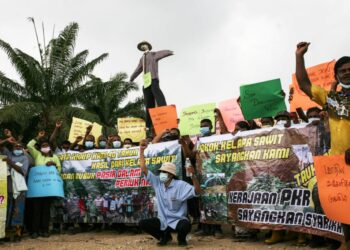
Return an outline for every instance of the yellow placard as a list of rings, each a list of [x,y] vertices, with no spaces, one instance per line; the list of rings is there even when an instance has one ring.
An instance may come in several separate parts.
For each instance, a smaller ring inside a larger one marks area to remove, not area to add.
[[[0,159],[0,238],[4,238],[5,236],[5,227],[6,219],[7,201],[7,166],[6,162],[2,161],[2,159]]]
[[[102,126],[100,124],[93,122],[95,123],[92,123],[90,122],[79,118],[73,117],[69,135],[69,140],[70,142],[74,142],[77,137],[80,136],[84,137],[86,132],[86,128],[91,125],[93,126],[90,134],[94,136],[95,138],[95,143],[97,143],[97,140],[98,138],[101,134],[102,130]],[[82,142],[79,143],[82,144]]]
[[[118,133],[122,140],[126,138],[131,138],[134,142],[138,142],[141,140],[146,138],[146,129],[145,122],[143,119],[139,118],[118,118],[117,122],[118,124]]]

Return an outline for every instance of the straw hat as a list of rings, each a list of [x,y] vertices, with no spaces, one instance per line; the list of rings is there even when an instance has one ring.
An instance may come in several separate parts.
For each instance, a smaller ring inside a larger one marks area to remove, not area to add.
[[[145,51],[141,48],[142,46],[143,45],[147,45],[149,48],[149,50],[152,50],[152,46],[149,42],[145,41],[140,42],[137,46],[137,48],[141,51]]]
[[[164,162],[159,170],[160,171],[168,172],[169,173],[175,176],[177,176],[176,171],[176,165],[170,162],[165,162],[165,164]]]

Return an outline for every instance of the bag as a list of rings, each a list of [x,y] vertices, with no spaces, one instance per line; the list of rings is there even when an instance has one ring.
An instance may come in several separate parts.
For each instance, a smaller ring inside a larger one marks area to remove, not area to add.
[[[19,173],[13,169],[11,169],[11,174],[13,190],[13,195],[15,199],[16,199],[19,194],[23,191],[27,191],[28,190],[24,176]]]

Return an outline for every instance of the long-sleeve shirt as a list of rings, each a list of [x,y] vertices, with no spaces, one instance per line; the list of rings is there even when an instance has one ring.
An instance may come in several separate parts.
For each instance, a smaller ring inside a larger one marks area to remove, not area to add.
[[[161,223],[161,230],[165,230],[168,226],[173,229],[176,229],[177,224],[180,220],[187,219],[187,200],[191,198],[196,196],[194,187],[187,183],[181,180],[177,180],[173,179],[167,189],[164,184],[160,181],[159,177],[155,175],[149,170],[146,178],[150,183],[154,189],[156,194],[157,200],[158,217]]]
[[[36,140],[32,139],[27,145],[27,147],[31,155],[34,159],[36,167],[37,166],[45,166],[47,162],[52,161],[56,163],[56,165],[58,172],[61,172],[61,164],[59,158],[54,154],[51,156],[46,156],[44,155],[39,151],[35,148]]]
[[[130,81],[133,81],[140,73],[144,71],[146,73],[150,72],[152,77],[152,79],[159,79],[158,70],[158,61],[163,58],[173,55],[173,51],[167,50],[160,50],[162,51],[152,52],[146,52],[141,58],[137,67],[134,72],[130,77]],[[146,68],[143,68],[143,64],[144,66]]]

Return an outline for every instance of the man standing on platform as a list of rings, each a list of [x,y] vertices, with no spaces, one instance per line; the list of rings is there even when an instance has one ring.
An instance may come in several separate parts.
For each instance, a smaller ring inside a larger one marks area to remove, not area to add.
[[[143,89],[144,99],[146,111],[146,127],[150,129],[152,124],[148,110],[149,108],[153,108],[157,105],[158,106],[167,106],[166,101],[164,95],[159,86],[158,65],[158,61],[163,58],[173,55],[173,51],[167,50],[163,50],[155,52],[151,52],[152,46],[148,41],[143,41],[137,45],[137,48],[144,53],[140,60],[138,65],[134,72],[130,78],[130,82],[133,82],[136,77],[143,71],[143,78],[144,82]]]

